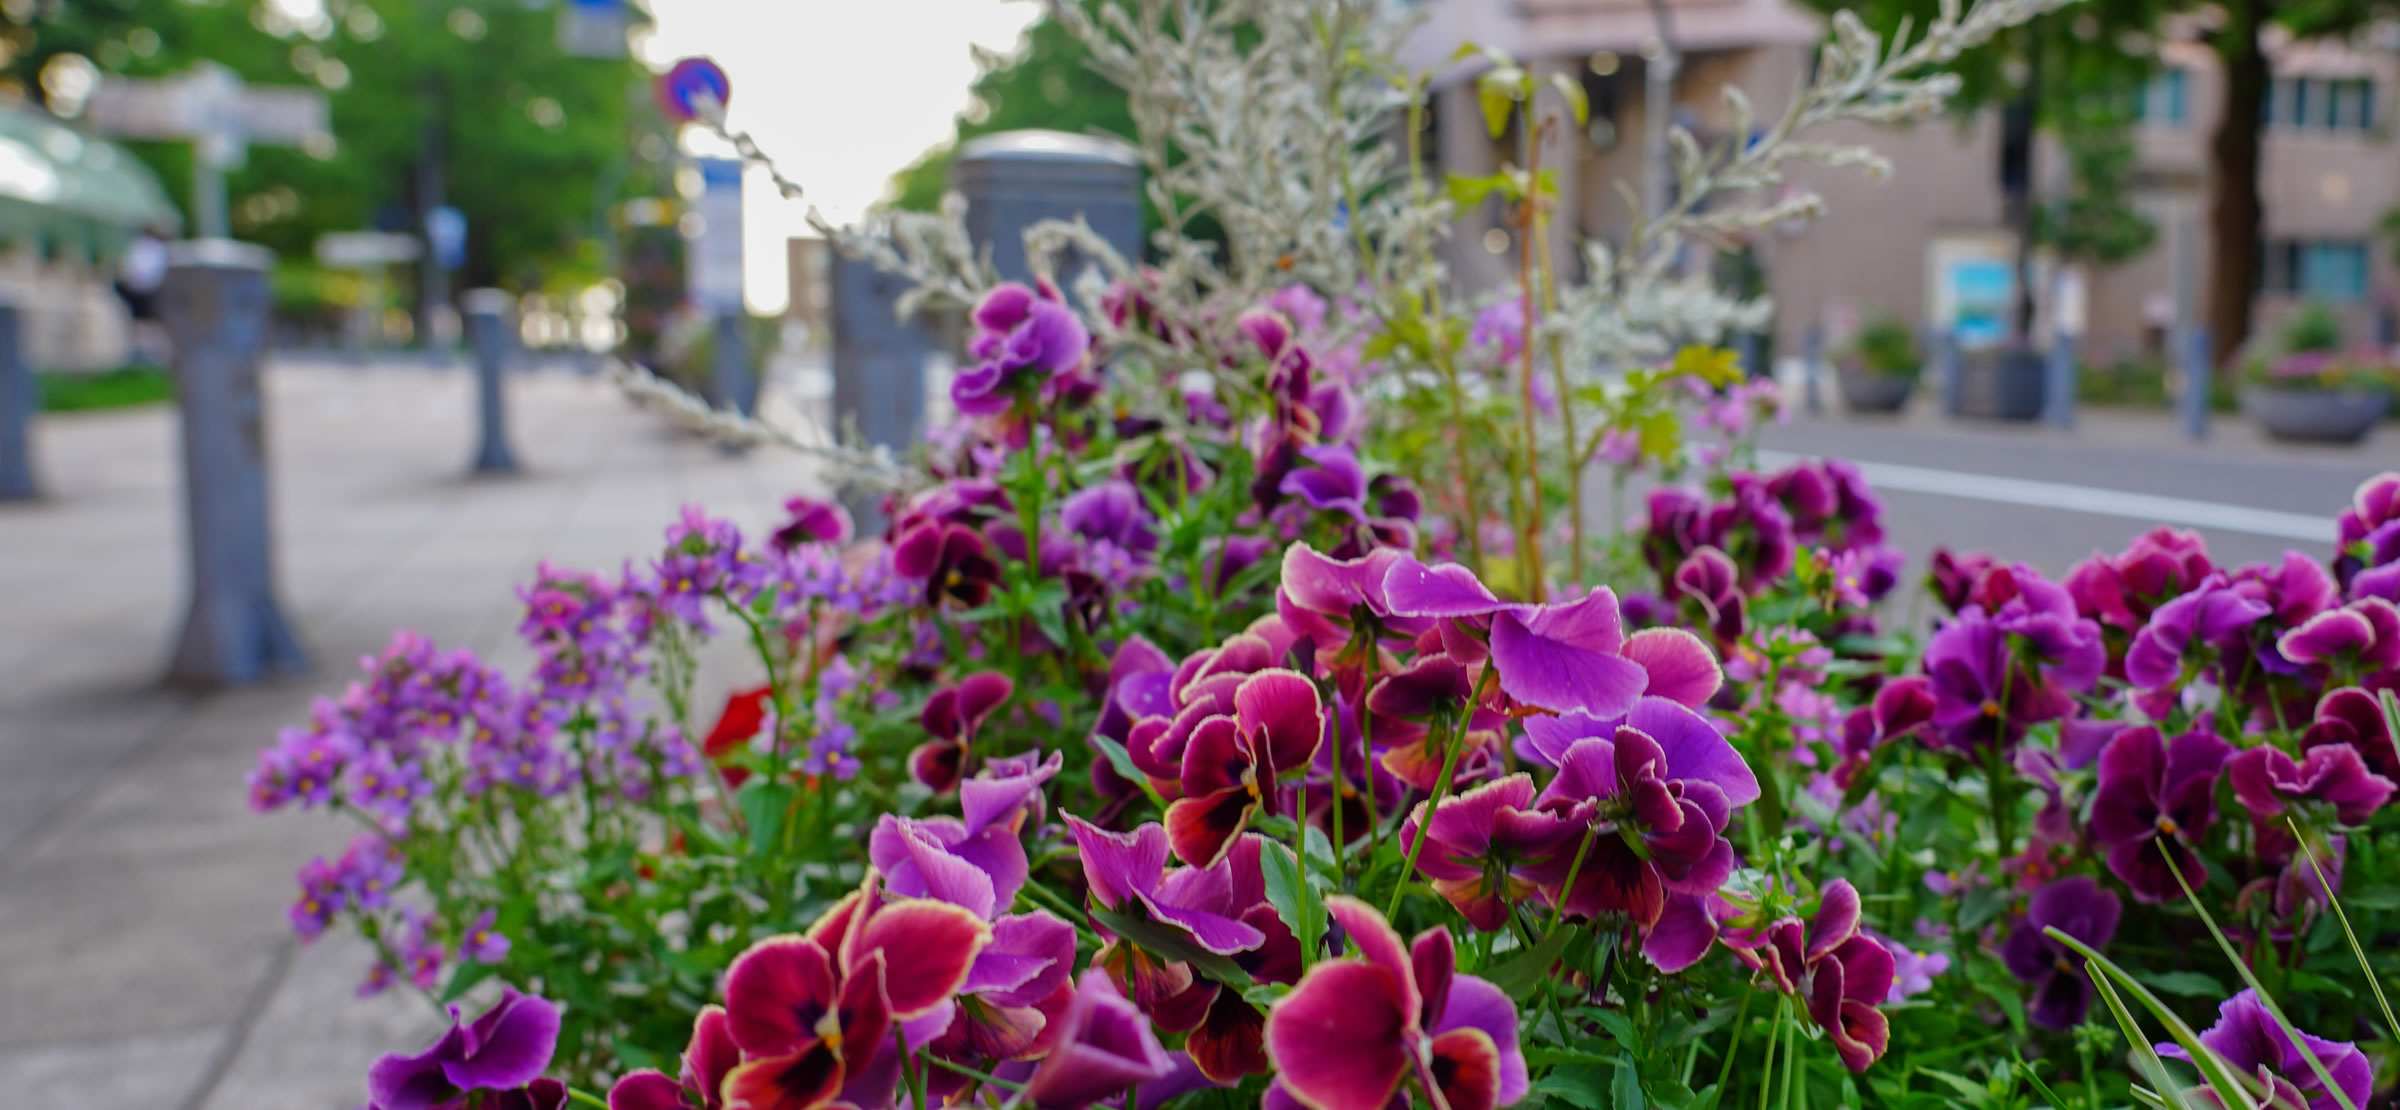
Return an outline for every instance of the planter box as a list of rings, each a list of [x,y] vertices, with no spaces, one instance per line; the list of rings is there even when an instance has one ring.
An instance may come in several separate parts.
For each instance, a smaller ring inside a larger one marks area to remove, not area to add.
[[[2282,389],[2250,385],[2241,391],[2241,408],[2274,439],[2293,442],[2356,444],[2364,439],[2382,417],[2391,398],[2380,390],[2350,389],[2332,391]]]
[[[1855,412],[1888,413],[1896,412],[1904,407],[1913,390],[1916,377],[1879,374],[1859,369],[1845,369],[1838,371],[1837,383],[1847,407]]]
[[[2009,421],[2033,421],[2042,414],[2046,394],[2047,360],[2041,352],[2028,348],[2006,348],[1961,354],[1959,370],[1958,415]]]

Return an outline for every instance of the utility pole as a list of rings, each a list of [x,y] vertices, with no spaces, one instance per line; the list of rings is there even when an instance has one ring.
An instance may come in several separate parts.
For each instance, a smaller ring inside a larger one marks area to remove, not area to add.
[[[1675,85],[1681,58],[1675,43],[1668,0],[1648,0],[1656,27],[1655,46],[1646,43],[1643,51],[1645,84],[1644,105],[1644,156],[1647,169],[1644,182],[1644,206],[1647,219],[1655,220],[1667,210],[1676,187],[1670,139]]]

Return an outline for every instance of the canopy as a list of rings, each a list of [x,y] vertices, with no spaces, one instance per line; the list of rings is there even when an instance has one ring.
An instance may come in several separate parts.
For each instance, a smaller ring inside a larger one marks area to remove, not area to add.
[[[0,231],[24,233],[38,231],[84,236],[102,245],[121,239],[139,226],[179,226],[181,217],[150,170],[137,158],[116,144],[81,133],[36,110],[0,107]]]

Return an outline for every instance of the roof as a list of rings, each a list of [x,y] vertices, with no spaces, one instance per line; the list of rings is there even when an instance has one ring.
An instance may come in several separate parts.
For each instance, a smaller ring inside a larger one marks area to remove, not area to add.
[[[0,227],[75,225],[83,232],[122,233],[143,225],[180,225],[181,217],[148,167],[124,148],[72,128],[37,110],[0,106]]]

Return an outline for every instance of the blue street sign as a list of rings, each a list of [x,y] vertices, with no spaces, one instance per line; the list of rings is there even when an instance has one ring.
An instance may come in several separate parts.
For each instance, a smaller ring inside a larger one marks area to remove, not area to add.
[[[435,209],[428,214],[426,232],[429,245],[436,265],[445,270],[454,270],[463,266],[465,260],[467,225],[465,216],[456,208],[445,206]]]
[[[711,60],[700,56],[680,60],[658,78],[656,85],[657,98],[664,115],[677,122],[691,122],[699,118],[703,99],[713,100],[719,111],[729,102],[730,82],[723,69]]]

